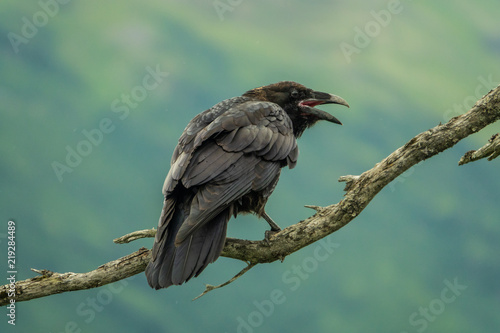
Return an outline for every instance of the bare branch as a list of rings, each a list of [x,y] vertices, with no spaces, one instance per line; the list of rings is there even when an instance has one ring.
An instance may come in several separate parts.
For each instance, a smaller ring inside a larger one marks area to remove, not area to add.
[[[90,272],[84,273],[74,273],[70,272],[64,273],[57,273],[46,270],[34,270],[42,275],[26,280],[16,282],[15,287],[15,301],[20,302],[55,294],[72,291],[94,288],[124,279],[144,271],[146,266],[150,259],[150,252],[147,248],[142,248],[131,254],[116,260],[107,263]],[[10,299],[8,296],[9,285],[0,286],[0,306],[9,304]]]
[[[344,176],[339,177],[338,182],[346,182],[346,184],[344,190],[345,192],[349,191],[354,182],[358,180],[360,176],[346,175]]]
[[[416,136],[373,167],[359,176],[345,176],[340,180],[347,181],[347,189],[343,200],[336,204],[325,207],[309,218],[286,228],[272,235],[270,245],[262,241],[253,241],[228,238],[221,256],[242,260],[249,263],[248,267],[235,276],[234,280],[256,264],[282,260],[288,255],[340,229],[359,215],[380,190],[411,167],[451,147],[469,135],[500,119],[500,85],[481,99],[465,114],[453,118],[445,124],[437,126]],[[69,291],[93,288],[125,278],[143,271],[149,261],[150,251],[143,248],[133,254],[106,264],[89,273],[42,273],[39,277],[17,282],[16,287],[16,301],[22,301]],[[120,238],[125,242],[144,237],[151,237],[155,234],[153,230],[132,233]],[[0,287],[0,305],[8,304],[8,284]],[[206,287],[211,290],[219,287]]]
[[[123,244],[131,242],[138,239],[150,237],[154,237],[156,233],[156,228],[151,228],[153,229],[148,229],[136,231],[117,238],[113,240],[113,242],[119,244]]]
[[[318,212],[320,212],[323,208],[323,207],[315,205],[304,205],[304,207],[312,209]]]
[[[466,153],[460,160],[458,164],[461,165],[481,159],[488,157],[488,162],[494,159],[500,155],[500,136],[498,132],[492,136],[488,141],[488,143],[476,151],[472,150]]]
[[[31,271],[35,272],[43,276],[50,276],[55,273],[49,270],[44,269],[40,270],[32,268],[31,267]]]
[[[244,274],[257,264],[248,264],[247,266],[234,276],[234,277],[222,284],[215,286],[208,284],[206,284],[206,289],[199,295],[193,299],[193,301],[203,296],[207,293],[211,291],[225,286],[233,282]]]

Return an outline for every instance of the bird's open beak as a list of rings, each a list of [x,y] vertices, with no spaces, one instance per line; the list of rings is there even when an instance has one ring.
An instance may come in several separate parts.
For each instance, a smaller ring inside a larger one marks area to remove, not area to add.
[[[305,114],[313,116],[321,120],[324,120],[342,125],[342,124],[337,118],[330,114],[324,111],[315,108],[315,106],[323,104],[338,104],[343,105],[349,107],[349,104],[342,98],[338,96],[326,93],[313,91],[313,98],[307,99],[300,102],[299,105],[304,113]]]

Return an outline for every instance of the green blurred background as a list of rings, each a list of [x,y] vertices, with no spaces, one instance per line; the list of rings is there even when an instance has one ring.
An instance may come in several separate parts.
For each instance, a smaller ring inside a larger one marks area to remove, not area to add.
[[[3,0],[0,5],[0,186],[2,268],[6,260],[7,220],[16,219],[18,280],[35,276],[30,267],[61,272],[85,272],[153,243],[150,238],[123,245],[113,244],[112,239],[134,230],[155,227],[162,205],[161,189],[175,143],[190,118],[221,100],[238,95],[251,88],[283,80],[294,80],[314,89],[340,95],[350,103],[351,109],[328,105],[322,108],[343,120],[344,126],[318,124],[298,141],[301,151],[297,168],[284,171],[267,210],[282,227],[293,224],[313,214],[303,204],[329,205],[342,199],[344,184],[336,182],[339,176],[364,172],[417,134],[468,110],[478,98],[500,83],[499,1],[495,0],[440,2],[406,1],[368,1],[346,2],[318,1],[127,1],[115,2],[51,0],[25,1]],[[68,293],[17,304],[16,328],[7,324],[6,309],[2,310],[0,329],[22,332],[327,332],[498,332],[500,296],[499,161],[480,161],[458,168],[457,161],[467,151],[481,146],[500,128],[497,123],[468,138],[451,149],[409,170],[378,195],[361,215],[337,233],[286,258],[284,262],[257,266],[233,284],[191,302],[209,284],[223,283],[245,265],[222,257],[188,284],[159,291],[150,290],[143,274],[101,288]],[[230,222],[229,236],[261,240],[267,224],[249,215]],[[84,152],[78,157],[66,158],[70,150]],[[68,166],[57,176],[53,165]],[[149,72],[159,70],[156,86]],[[84,133],[94,134],[92,144]]]

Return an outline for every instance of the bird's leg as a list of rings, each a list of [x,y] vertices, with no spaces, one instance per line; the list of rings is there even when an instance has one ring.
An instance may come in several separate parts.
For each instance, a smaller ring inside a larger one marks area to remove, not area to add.
[[[278,232],[282,230],[274,221],[268,214],[264,211],[262,216],[268,223],[271,228],[271,231]]]
[[[264,241],[269,245],[270,243],[270,237],[272,233],[274,233],[278,232],[282,230],[266,212],[264,211],[262,215],[262,216],[267,222],[271,228],[271,230],[266,230],[265,233]]]

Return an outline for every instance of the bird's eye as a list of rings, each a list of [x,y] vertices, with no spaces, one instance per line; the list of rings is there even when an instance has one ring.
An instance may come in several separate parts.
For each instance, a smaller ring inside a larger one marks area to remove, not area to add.
[[[290,93],[290,95],[292,98],[296,98],[299,97],[299,93],[298,91],[294,89],[294,91],[293,89]]]

